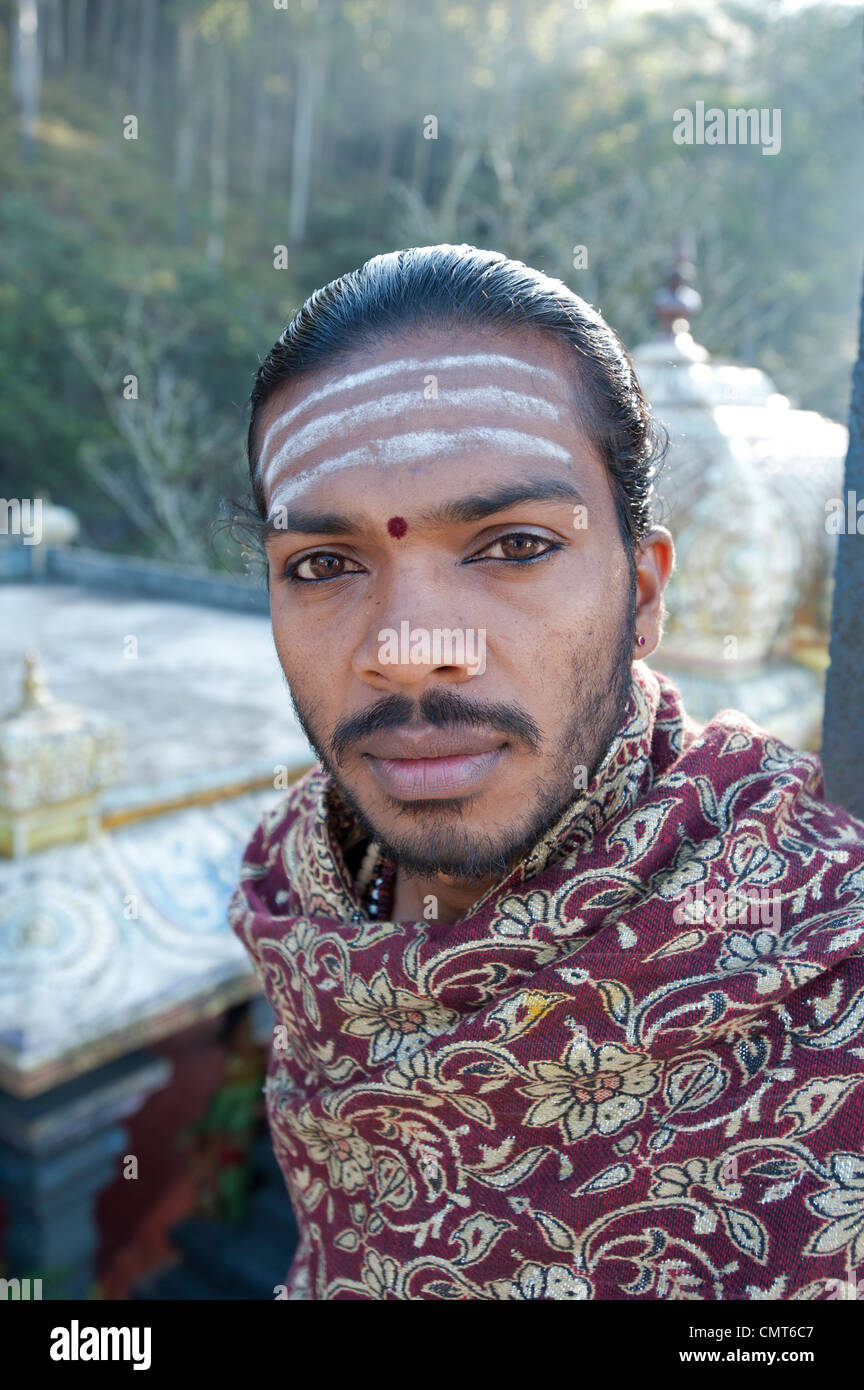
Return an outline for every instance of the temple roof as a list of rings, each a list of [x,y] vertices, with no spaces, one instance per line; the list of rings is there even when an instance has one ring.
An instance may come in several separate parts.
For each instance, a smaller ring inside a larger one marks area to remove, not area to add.
[[[258,991],[247,957],[227,923],[226,910],[245,848],[258,818],[313,756],[295,718],[258,590],[216,584],[217,597],[197,601],[208,581],[168,571],[48,550],[48,581],[36,569],[30,582],[3,582],[0,597],[9,620],[0,625],[0,709],[7,717],[0,755],[14,788],[33,790],[24,772],[46,763],[49,789],[57,779],[57,739],[82,786],[90,777],[85,730],[98,730],[108,723],[122,728],[124,757],[95,814],[73,825],[68,845],[51,840],[0,862],[0,1087],[20,1096],[32,1096],[142,1045],[157,1041]],[[187,602],[130,591],[130,582],[170,584]],[[44,805],[52,795],[27,797],[24,816],[57,816],[63,810]],[[86,583],[50,582],[51,564],[79,567]],[[259,611],[235,611],[247,602]]]

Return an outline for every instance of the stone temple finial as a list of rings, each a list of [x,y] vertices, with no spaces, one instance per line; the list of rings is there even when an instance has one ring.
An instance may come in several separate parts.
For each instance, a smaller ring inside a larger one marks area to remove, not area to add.
[[[45,683],[45,679],[38,653],[34,648],[25,652],[25,667],[21,690],[21,699],[16,713],[20,713],[24,711],[49,707],[53,703]]]
[[[99,714],[55,701],[47,690],[37,651],[27,650],[19,705],[0,718],[0,857],[18,857],[57,845],[83,839],[98,832],[100,793],[118,777],[121,765],[121,730]]]
[[[688,332],[690,319],[702,309],[702,298],[689,282],[695,275],[695,244],[691,233],[682,231],[677,240],[673,265],[665,284],[654,296],[653,303],[655,314],[659,320],[666,335],[672,337]]]

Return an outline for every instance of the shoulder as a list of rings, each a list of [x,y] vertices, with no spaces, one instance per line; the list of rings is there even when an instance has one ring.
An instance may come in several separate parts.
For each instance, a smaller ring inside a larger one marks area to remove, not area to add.
[[[759,843],[773,862],[783,862],[789,872],[813,881],[814,898],[826,909],[836,900],[861,899],[864,892],[864,823],[825,799],[822,764],[816,752],[794,749],[737,710],[723,710],[687,741],[667,780],[667,784],[693,787],[706,820],[727,835],[737,850]]]
[[[315,820],[321,813],[322,798],[329,778],[317,763],[293,782],[284,795],[262,814],[248,844],[241,871],[258,866],[273,856],[288,833],[300,822]]]

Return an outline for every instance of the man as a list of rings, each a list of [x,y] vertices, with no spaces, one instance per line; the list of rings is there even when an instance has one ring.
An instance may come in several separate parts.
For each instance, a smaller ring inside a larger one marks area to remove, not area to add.
[[[651,487],[662,445],[624,348],[600,316],[561,283],[494,253],[443,245],[378,257],[312,295],[261,365],[253,392],[248,451],[254,495],[265,531],[274,640],[301,722],[320,760],[258,826],[230,913],[278,1017],[267,1085],[269,1124],[302,1232],[286,1295],[298,1299],[808,1299],[837,1297],[864,1275],[864,960],[864,827],[822,801],[818,760],[792,751],[732,711],[701,728],[688,719],[673,685],[641,664],[660,644],[663,590],[674,560],[670,535],[651,521]]]

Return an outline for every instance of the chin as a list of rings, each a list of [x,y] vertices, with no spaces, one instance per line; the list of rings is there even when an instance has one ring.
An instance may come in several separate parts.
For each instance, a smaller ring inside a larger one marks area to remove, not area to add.
[[[449,878],[471,882],[494,876],[504,877],[521,858],[532,840],[529,822],[517,825],[504,819],[502,827],[500,802],[495,808],[495,818],[491,832],[489,818],[478,817],[476,825],[464,818],[464,807],[457,805],[451,815],[442,814],[440,802],[423,804],[428,821],[424,832],[418,824],[418,803],[414,802],[409,809],[410,819],[386,817],[379,821],[379,840],[385,853],[408,873],[425,877],[443,875]]]

